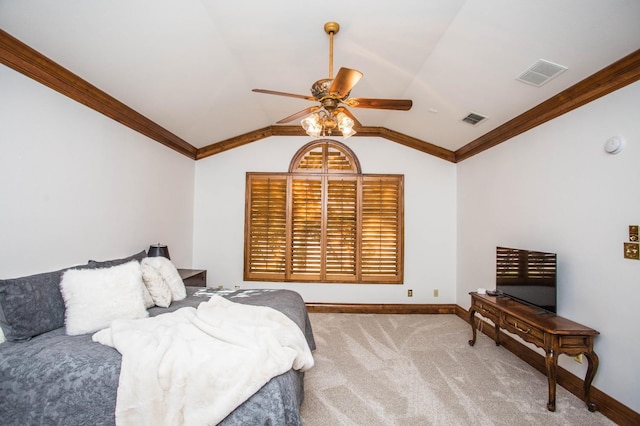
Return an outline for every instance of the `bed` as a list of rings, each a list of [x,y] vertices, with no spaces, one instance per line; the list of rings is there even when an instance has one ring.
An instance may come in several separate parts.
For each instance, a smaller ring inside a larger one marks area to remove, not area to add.
[[[116,349],[93,342],[91,334],[70,336],[65,334],[65,328],[61,327],[38,335],[27,340],[0,343],[0,418],[3,425],[38,425],[47,424],[82,425],[115,425],[116,398],[121,365],[121,355]],[[228,415],[220,424],[225,425],[301,425],[299,408],[304,396],[304,373],[291,369],[285,373],[274,377],[257,392]],[[148,314],[153,317],[185,307],[196,307],[210,298],[212,294],[240,304],[271,307],[283,313],[299,326],[311,350],[316,349],[310,323],[303,300],[298,293],[287,290],[252,290],[220,291],[198,287],[186,287],[187,295],[185,299],[173,302],[168,308],[151,307]]]

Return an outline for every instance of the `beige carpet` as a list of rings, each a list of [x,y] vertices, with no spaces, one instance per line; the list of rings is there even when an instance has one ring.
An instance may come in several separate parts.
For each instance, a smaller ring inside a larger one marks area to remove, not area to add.
[[[557,407],[554,413],[547,411],[547,378],[504,348],[495,346],[492,340],[480,333],[475,347],[470,347],[467,342],[471,336],[470,326],[456,315],[384,315],[362,314],[314,314],[310,315],[317,346],[314,356],[316,364],[305,376],[305,400],[301,408],[304,426],[327,425],[613,425],[603,414],[589,412],[582,401],[561,387],[557,387]]]

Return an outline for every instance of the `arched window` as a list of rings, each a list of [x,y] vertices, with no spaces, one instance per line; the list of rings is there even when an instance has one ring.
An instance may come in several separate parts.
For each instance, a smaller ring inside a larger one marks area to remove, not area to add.
[[[247,172],[246,188],[244,280],[271,281],[367,283],[399,284],[403,282],[403,176],[362,174],[357,157],[345,144],[331,140],[318,140],[303,146],[292,159],[288,173],[271,173]]]

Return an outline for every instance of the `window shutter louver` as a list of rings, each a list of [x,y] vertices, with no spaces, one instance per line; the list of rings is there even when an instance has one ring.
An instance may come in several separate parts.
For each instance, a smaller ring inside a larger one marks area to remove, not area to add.
[[[327,163],[326,168],[330,171],[338,171],[353,172],[353,165],[346,156],[341,151],[329,149],[327,155]]]
[[[322,170],[323,166],[323,161],[324,155],[322,149],[318,150],[314,150],[309,152],[300,162],[297,169],[304,170],[315,171]]]

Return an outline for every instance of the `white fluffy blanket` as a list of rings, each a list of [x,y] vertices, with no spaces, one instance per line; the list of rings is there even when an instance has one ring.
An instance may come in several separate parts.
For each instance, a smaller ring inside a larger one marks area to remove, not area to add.
[[[123,355],[116,403],[116,425],[213,425],[219,422],[272,378],[293,368],[305,371],[313,366],[313,357],[303,334],[299,327],[285,315],[269,307],[243,305],[232,302],[215,295],[207,302],[201,303],[198,308],[182,308],[174,312],[143,319],[113,321],[110,327],[93,334],[93,340],[115,348]]]

